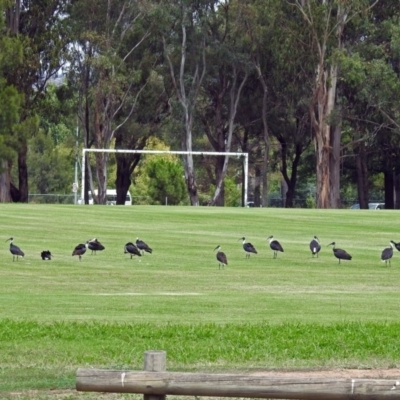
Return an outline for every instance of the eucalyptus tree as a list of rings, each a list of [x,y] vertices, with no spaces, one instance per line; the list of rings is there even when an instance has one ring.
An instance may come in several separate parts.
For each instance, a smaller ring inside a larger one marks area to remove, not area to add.
[[[165,122],[168,121],[168,97],[164,89],[162,78],[158,73],[155,64],[159,61],[153,60],[152,65],[146,68],[147,62],[139,67],[143,71],[142,80],[147,82],[146,86],[137,103],[137,110],[127,123],[122,126],[115,134],[115,149],[121,149],[142,150],[148,146],[149,138],[154,138],[160,136]],[[117,204],[124,204],[127,192],[132,182],[132,176],[141,159],[141,153],[116,153],[117,170],[116,177],[117,199]],[[140,59],[143,61],[145,59],[152,60],[153,56],[145,52]]]
[[[161,36],[164,48],[164,55],[168,71],[165,75],[169,80],[174,92],[174,96],[180,106],[183,123],[183,133],[181,137],[181,147],[183,151],[191,152],[193,148],[193,126],[199,94],[206,72],[207,63],[206,58],[206,45],[208,36],[207,21],[209,14],[217,1],[204,0],[200,1],[186,0],[178,0],[172,3],[166,0],[161,2],[165,8],[166,22],[161,32]],[[184,158],[185,179],[191,205],[195,206],[199,205],[198,192],[193,158],[192,154],[188,153]]]
[[[12,133],[14,125],[18,123],[20,108],[23,99],[14,86],[7,83],[6,76],[7,71],[13,69],[22,59],[22,48],[20,42],[13,36],[9,34],[4,18],[7,2],[0,0],[0,96],[0,132],[0,202],[10,202],[12,199],[12,194],[14,186],[11,181],[10,173],[12,161],[16,153],[17,140]]]
[[[246,36],[247,47],[251,49],[251,59],[255,70],[245,90],[246,99],[240,104],[239,121],[243,126],[249,126],[243,130],[245,134],[252,130],[251,135],[258,139],[253,142],[255,178],[255,202],[257,206],[261,194],[261,205],[267,206],[267,176],[276,160],[287,190],[285,196],[285,207],[292,207],[294,199],[301,156],[311,142],[312,135],[307,105],[310,97],[311,64],[312,60],[304,45],[308,39],[308,35],[301,27],[301,17],[285,2],[277,0],[266,3],[261,0],[242,5],[242,30]],[[250,150],[249,140],[243,140]],[[262,189],[258,189],[261,183]]]
[[[146,18],[152,7],[147,1],[119,0],[105,0],[99,1],[89,0],[84,2],[75,2],[71,10],[74,21],[75,43],[73,50],[72,76],[78,88],[80,100],[79,107],[79,116],[85,131],[84,144],[86,148],[93,146],[97,149],[109,149],[117,133],[132,117],[136,110],[138,100],[147,83],[142,76],[142,72],[134,61],[137,53],[145,44],[150,35],[150,25]],[[106,199],[108,152],[96,152],[95,157],[95,164],[96,180],[98,187],[98,194],[95,199],[97,203],[104,204]],[[94,182],[90,167],[87,169],[91,189],[94,194]]]
[[[339,62],[341,73],[341,79],[339,88],[342,99],[343,118],[349,133],[347,148],[351,148],[354,155],[354,165],[350,166],[355,169],[359,200],[361,208],[368,208],[369,192],[374,174],[383,172],[384,178],[386,208],[393,208],[395,199],[400,201],[399,184],[400,164],[398,160],[399,137],[400,77],[400,70],[399,66],[400,58],[400,24],[400,3],[379,2],[369,13],[369,19],[353,19],[349,25],[349,31],[346,37],[347,51],[341,53],[337,58]]]
[[[354,18],[364,15],[380,1],[356,0],[350,2],[341,0],[286,0],[298,10],[303,17],[304,27],[310,34],[311,40],[309,50],[315,55],[315,74],[311,100],[309,105],[310,115],[315,137],[317,186],[317,208],[337,208],[340,203],[340,181],[339,177],[340,167],[340,142],[341,138],[340,119],[335,119],[337,88],[339,74],[337,62],[333,56],[336,51],[342,51],[345,47],[345,33],[348,23]]]
[[[39,120],[37,111],[41,98],[45,95],[47,82],[55,75],[65,61],[64,54],[68,40],[68,27],[66,10],[69,2],[68,0],[44,0],[39,3],[31,0],[15,0],[7,2],[6,13],[7,35],[13,38],[22,55],[21,59],[14,58],[14,66],[3,73],[8,85],[15,87],[17,91],[23,95],[17,124],[9,131],[14,138],[14,148],[17,153],[18,187],[11,184],[13,201],[28,202],[28,175],[27,156],[28,148],[27,144],[29,137],[37,132]],[[13,165],[9,163],[9,174]]]
[[[241,3],[234,0],[210,4],[207,21],[209,36],[206,51],[208,63],[208,69],[201,90],[202,100],[199,105],[199,115],[204,127],[208,139],[213,149],[217,152],[230,152],[235,125],[237,112],[242,93],[252,67],[250,60],[250,54],[243,39],[243,33],[241,21],[242,11]],[[224,206],[224,181],[228,168],[229,156],[220,156],[215,159],[215,176],[212,180],[215,185],[215,190],[210,204]]]

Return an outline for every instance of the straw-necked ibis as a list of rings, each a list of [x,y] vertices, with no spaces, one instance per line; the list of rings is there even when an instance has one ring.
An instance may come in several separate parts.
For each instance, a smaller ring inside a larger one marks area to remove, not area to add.
[[[10,251],[13,256],[13,260],[14,262],[16,257],[17,261],[19,256],[24,257],[25,254],[24,253],[19,247],[13,244],[14,238],[12,237],[8,239],[4,242],[10,241],[10,248],[9,246]]]
[[[88,243],[84,243],[86,244],[78,244],[74,249],[72,253],[72,257],[73,256],[77,255],[78,256],[80,261],[81,261],[82,255],[85,254],[86,251],[88,246]]]
[[[140,251],[142,254],[143,256],[144,252],[152,253],[152,248],[151,248],[143,241],[138,238],[136,240],[136,246]]]
[[[351,260],[352,258],[352,256],[348,253],[345,250],[336,248],[336,243],[334,242],[333,242],[327,246],[333,245],[331,246],[333,246],[332,250],[333,249],[334,256],[339,259],[339,265],[341,262],[341,260]]]
[[[316,255],[318,259],[318,253],[320,252],[321,248],[321,246],[319,240],[317,236],[314,236],[314,237],[311,241],[309,246],[312,253],[312,257],[314,257]]]
[[[391,259],[393,256],[393,249],[394,245],[392,241],[390,241],[390,247],[384,249],[381,254],[381,260],[385,262],[386,266],[389,261],[389,266],[391,266]]]
[[[136,246],[136,245],[131,242],[129,242],[125,244],[124,249],[124,254],[129,253],[130,255],[131,260],[133,256],[136,255],[140,257],[142,256],[141,252],[140,251]]]
[[[87,241],[88,247],[92,252],[91,254],[93,254],[94,252],[95,256],[97,251],[101,251],[105,249],[105,247],[99,242],[97,238],[94,238]]]
[[[49,250],[45,250],[41,252],[41,256],[42,260],[51,260],[52,255],[50,251]]]
[[[245,241],[245,237],[241,237],[243,238],[238,239],[243,241],[243,248],[246,254],[246,258],[249,258],[251,254],[251,253],[258,254],[254,246],[250,243]]]
[[[279,242],[275,239],[273,239],[273,236],[271,236],[266,240],[269,240],[270,248],[273,250],[274,254],[273,259],[277,258],[277,254],[279,250],[279,252],[284,252],[283,248]]]
[[[225,253],[221,251],[221,246],[219,245],[213,250],[216,251],[217,251],[216,256],[217,262],[218,260],[219,269],[221,269],[221,265],[223,269],[225,265],[228,265],[227,258],[226,254]]]

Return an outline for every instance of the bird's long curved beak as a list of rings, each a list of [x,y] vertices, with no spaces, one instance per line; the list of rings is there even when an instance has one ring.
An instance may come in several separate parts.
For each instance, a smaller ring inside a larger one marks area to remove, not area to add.
[[[5,241],[6,242],[12,240],[12,238],[10,238]]]

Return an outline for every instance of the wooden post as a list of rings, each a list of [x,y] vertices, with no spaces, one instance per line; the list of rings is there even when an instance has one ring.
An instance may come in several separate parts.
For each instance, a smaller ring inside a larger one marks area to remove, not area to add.
[[[166,372],[166,351],[153,350],[149,350],[144,353],[144,371],[153,372]],[[166,395],[144,394],[143,396],[143,400],[166,400]]]
[[[218,374],[165,372],[129,371],[112,370],[78,369],[77,374],[77,391],[144,394],[146,399],[160,399],[167,395],[199,397],[220,397],[278,399],[315,400],[389,400],[400,399],[400,381],[393,379],[341,379],[298,377],[285,378],[279,377],[264,377],[260,375]]]

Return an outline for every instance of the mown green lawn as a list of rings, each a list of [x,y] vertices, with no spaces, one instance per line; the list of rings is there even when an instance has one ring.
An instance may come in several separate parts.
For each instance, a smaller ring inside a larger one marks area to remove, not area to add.
[[[134,206],[130,207],[2,204],[0,208],[1,221],[0,272],[0,391],[34,388],[73,388],[76,368],[86,367],[142,369],[143,351],[151,349],[167,350],[168,369],[214,371],[256,368],[300,368],[337,367],[389,368],[398,366],[400,315],[400,253],[396,250],[390,267],[380,261],[381,250],[389,245],[389,240],[400,241],[400,212],[388,210],[328,210]],[[153,254],[131,259],[123,253],[124,243],[142,238],[154,249]],[[107,249],[93,256],[89,250],[80,261],[71,255],[75,246],[95,236]],[[25,259],[13,262],[6,239],[12,236],[26,254]],[[339,263],[328,246],[333,241],[352,255],[354,260]],[[266,240],[272,234],[285,249],[275,260]],[[312,258],[308,245],[314,235],[318,236],[323,246],[319,258]],[[218,244],[227,255],[229,266],[220,270],[213,250]],[[243,235],[257,248],[258,254],[246,259],[240,239]],[[40,252],[48,249],[54,254],[53,261],[41,261]]]

